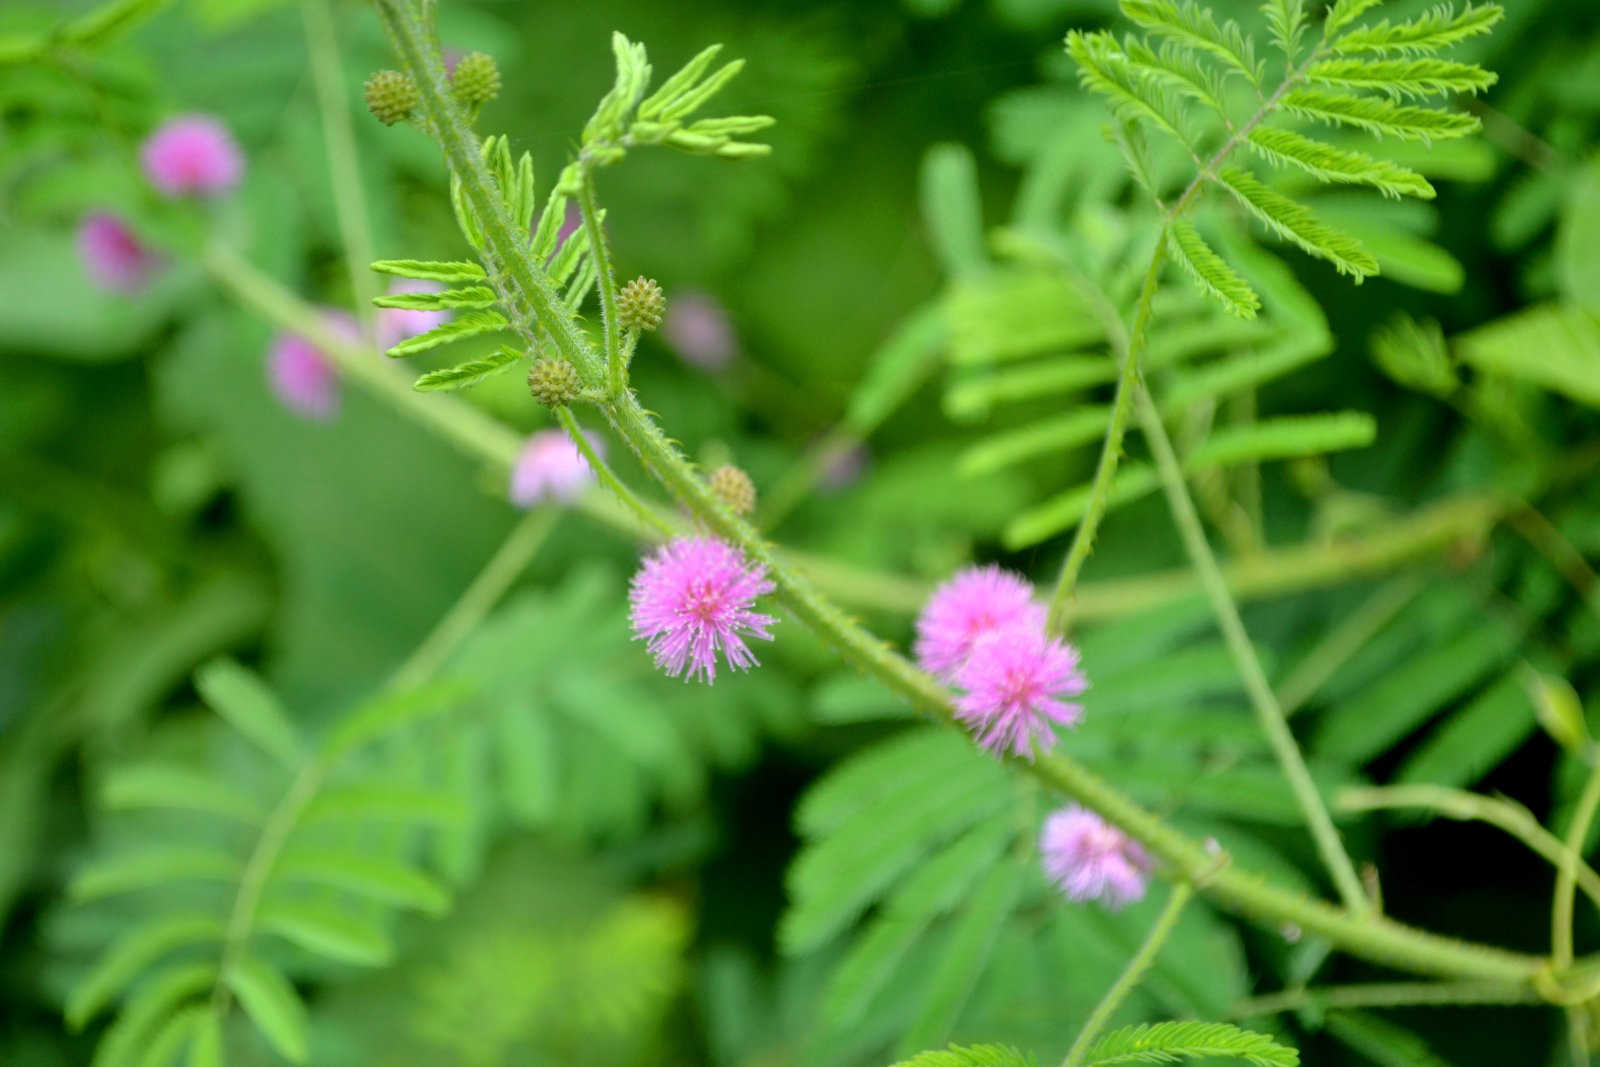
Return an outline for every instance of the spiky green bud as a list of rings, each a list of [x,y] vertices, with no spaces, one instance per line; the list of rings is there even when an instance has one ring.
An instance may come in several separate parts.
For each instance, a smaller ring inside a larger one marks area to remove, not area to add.
[[[460,102],[470,107],[475,107],[492,100],[498,96],[501,86],[501,77],[493,57],[484,52],[472,52],[461,58],[457,63],[452,74],[453,93]]]
[[[660,326],[666,310],[666,301],[662,289],[654,280],[641,276],[628,283],[619,293],[617,310],[619,323],[625,328],[652,331]]]
[[[751,479],[742,469],[732,465],[723,465],[713,470],[707,481],[713,492],[736,514],[746,516],[754,511],[757,497],[755,488]]]
[[[547,356],[535,360],[528,373],[527,379],[530,393],[543,406],[553,409],[570,405],[580,395],[582,383],[575,368],[564,360]]]
[[[410,76],[396,70],[380,70],[370,76],[364,84],[364,99],[372,115],[386,125],[392,125],[409,117],[420,102],[420,93]]]

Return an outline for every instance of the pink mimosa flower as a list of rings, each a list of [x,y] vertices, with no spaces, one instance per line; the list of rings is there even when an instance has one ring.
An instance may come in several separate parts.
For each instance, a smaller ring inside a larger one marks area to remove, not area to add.
[[[159,264],[159,258],[141,243],[131,229],[116,216],[105,212],[94,212],[84,218],[77,232],[78,253],[91,280],[99,287],[113,292],[132,293],[141,289]]]
[[[509,491],[510,500],[519,507],[527,508],[545,499],[566,503],[573,501],[596,479],[580,449],[563,430],[551,429],[538,432],[529,437],[512,470]],[[601,443],[591,438],[590,443],[599,453]]]
[[[703,370],[711,371],[723,369],[733,361],[737,348],[737,340],[731,323],[723,307],[709,295],[691,291],[674,295],[669,300],[661,332],[667,343],[688,363]]]
[[[745,670],[758,662],[744,640],[745,636],[771,641],[770,627],[777,620],[752,610],[756,598],[775,589],[762,565],[749,561],[738,549],[716,538],[680,538],[664,545],[648,558],[634,577],[630,591],[631,615],[635,636],[646,641],[657,664],[671,676],[700,677],[708,683],[715,681],[716,653],[721,650],[731,668]]]
[[[923,669],[947,682],[952,682],[978,639],[995,630],[1025,624],[1043,631],[1046,610],[1032,601],[1033,589],[1026,580],[995,565],[967,567],[939,586],[917,619],[915,653]]]
[[[979,744],[1000,756],[1007,753],[1033,760],[1033,744],[1048,752],[1055,743],[1054,725],[1075,726],[1082,718],[1082,706],[1060,698],[1075,696],[1087,689],[1087,682],[1079,667],[1078,653],[1071,646],[1046,635],[1040,626],[1025,624],[993,632],[979,639],[957,674],[956,684],[967,692],[956,701],[956,717],[972,729]]]
[[[1070,900],[1081,901],[1099,899],[1112,911],[1143,898],[1153,862],[1145,849],[1117,828],[1086,809],[1073,805],[1053,812],[1045,821],[1039,843],[1042,862],[1047,875]]]
[[[172,197],[190,195],[214,196],[232,189],[241,178],[244,166],[243,156],[228,130],[218,119],[205,115],[189,115],[170,120],[151,135],[144,143],[141,154],[144,170],[148,178],[162,193]]]
[[[332,419],[340,409],[341,398],[339,374],[333,363],[309,339],[293,334],[283,334],[274,339],[267,356],[267,372],[269,385],[276,396],[289,410],[305,418],[322,421]],[[342,311],[330,310],[324,314],[329,327],[352,342],[359,342],[359,328],[352,316]]]

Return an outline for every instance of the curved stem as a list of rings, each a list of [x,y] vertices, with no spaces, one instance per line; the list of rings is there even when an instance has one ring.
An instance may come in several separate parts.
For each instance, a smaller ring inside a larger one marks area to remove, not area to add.
[[[676,530],[665,518],[638,498],[616,475],[600,456],[587,435],[578,424],[570,408],[564,406],[556,410],[557,419],[573,441],[600,482],[608,489],[657,536],[671,538]]]
[[[1104,1027],[1116,1010],[1135,988],[1155,959],[1171,932],[1183,908],[1193,894],[1193,889],[1189,882],[1178,882],[1173,887],[1165,906],[1140,947],[1088,1018],[1060,1067],[1080,1067],[1092,1041]]]
[[[606,371],[606,390],[609,397],[619,394],[625,386],[625,365],[617,316],[617,298],[615,277],[599,216],[592,167],[581,166],[578,198],[581,216],[589,243],[590,254],[595,265],[602,312],[603,337]]]
[[[1569,862],[1573,863],[1576,883],[1600,909],[1600,875],[1553,834],[1544,828],[1525,807],[1508,801],[1438,786],[1416,785],[1411,786],[1353,788],[1342,791],[1334,800],[1340,811],[1355,812],[1410,808],[1421,808],[1445,817],[1463,821],[1482,821],[1503,830],[1560,869]]]
[[[1186,485],[1184,474],[1161,418],[1147,391],[1141,388],[1138,400],[1140,422],[1168,497],[1169,506],[1190,560],[1200,577],[1256,714],[1307,822],[1319,852],[1347,908],[1357,916],[1371,910],[1365,891],[1292,735],[1210,547]]]
[[[639,455],[645,466],[707,526],[768,568],[785,609],[855,665],[872,674],[919,710],[948,725],[956,726],[950,693],[858,625],[816,590],[807,576],[785,562],[750,526],[727,509],[627,391],[601,407],[618,434]],[[428,49],[426,32],[401,0],[376,0],[401,62],[420,86],[423,111],[438,130],[446,158],[483,225],[487,263],[496,284],[509,292],[511,306],[527,306],[591,385],[603,370],[601,361],[566,314],[554,304],[549,287],[518,241],[453,101],[447,95],[438,55]],[[1270,925],[1290,921],[1358,956],[1424,973],[1530,982],[1547,967],[1542,958],[1461,942],[1330,905],[1274,887],[1255,876],[1230,868],[1214,873],[1204,891],[1221,905]],[[1067,757],[1055,753],[1030,764],[1014,759],[1007,762],[1117,822],[1165,860],[1176,877],[1193,879],[1210,875],[1216,862],[1208,852]]]
[[[1296,989],[1244,999],[1228,1012],[1231,1018],[1244,1018],[1295,1010],[1303,1007],[1336,1008],[1420,1006],[1465,1006],[1469,1005],[1537,1003],[1540,997],[1525,985],[1490,982],[1463,982],[1459,983],[1378,983]]]
[[[1121,453],[1124,433],[1139,383],[1139,361],[1145,346],[1153,303],[1166,253],[1166,232],[1164,228],[1159,236],[1141,289],[1130,338],[1115,338],[1112,346],[1121,363],[1110,419],[1093,480],[1085,513],[1076,530],[1050,601],[1047,626],[1053,632],[1061,632],[1078,575],[1093,547],[1093,540],[1106,510],[1113,480]],[[1111,318],[1120,324],[1111,308]]]
[[[1588,832],[1600,803],[1600,761],[1591,770],[1568,831],[1558,871],[1552,911],[1552,958],[1557,971],[1570,967],[1573,960],[1573,909],[1577,872]]]

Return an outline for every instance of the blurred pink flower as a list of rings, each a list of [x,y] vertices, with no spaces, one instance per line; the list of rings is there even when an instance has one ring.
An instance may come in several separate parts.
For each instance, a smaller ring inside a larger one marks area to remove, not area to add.
[[[686,291],[670,297],[661,335],[681,358],[700,369],[712,371],[724,368],[732,362],[736,353],[737,341],[732,325],[722,305],[706,293]]]
[[[1068,644],[1047,636],[1039,625],[1026,623],[990,633],[976,641],[969,656],[957,673],[956,684],[967,692],[956,701],[956,717],[972,730],[979,744],[998,755],[1016,755],[1032,761],[1034,743],[1047,752],[1055,745],[1055,725],[1075,726],[1082,718],[1082,706],[1060,698],[1081,695],[1088,683],[1079,668],[1079,654]]]
[[[104,212],[95,212],[85,216],[77,231],[77,247],[80,258],[91,280],[100,288],[123,293],[131,293],[141,289],[159,264],[159,257],[144,246],[133,232],[117,216]]]
[[[392,308],[380,308],[377,314],[377,329],[379,348],[385,350],[405,339],[424,333],[449,320],[452,312],[445,310],[432,311]],[[443,291],[444,287],[437,282],[414,279],[398,279],[387,289],[390,295],[409,293],[430,293]]]
[[[1033,588],[1026,580],[995,565],[967,567],[938,586],[916,621],[915,653],[920,667],[944,681],[952,682],[979,639],[994,630],[1024,624],[1043,632],[1045,609],[1032,601]]]
[[[1138,843],[1094,813],[1075,804],[1052,813],[1045,821],[1039,843],[1042,862],[1046,873],[1068,898],[1077,901],[1099,899],[1112,911],[1143,898],[1145,893],[1147,876],[1153,865],[1150,856]]]
[[[201,195],[211,196],[226,192],[237,184],[243,172],[244,161],[239,149],[225,126],[215,117],[204,115],[189,115],[170,120],[154,132],[144,143],[141,152],[144,171],[151,182],[167,196]]]
[[[337,414],[341,402],[339,373],[332,363],[310,340],[295,334],[283,334],[274,339],[267,356],[267,373],[269,386],[281,403],[293,413],[309,419],[327,421]],[[331,309],[325,312],[325,320],[331,329],[353,342],[359,342],[360,334],[356,320],[346,312]]]
[[[565,205],[563,220],[557,236],[556,247],[557,251],[563,246],[568,238],[583,227],[581,210],[575,201],[569,199]]]
[[[594,475],[582,453],[563,430],[549,429],[530,435],[512,470],[508,495],[514,504],[525,509],[544,499],[565,503],[576,499],[594,480]],[[602,443],[591,438],[590,443],[598,454]]]
[[[842,443],[827,450],[820,458],[821,472],[817,482],[818,487],[826,491],[838,491],[858,481],[869,462],[869,453],[864,445]]]
[[[769,629],[777,620],[752,610],[756,598],[775,589],[762,565],[747,560],[740,550],[716,538],[680,538],[662,546],[642,564],[630,588],[631,616],[635,637],[646,641],[657,664],[671,676],[700,677],[708,683],[714,682],[717,650],[721,649],[731,669],[744,670],[758,663],[743,637],[772,640]]]

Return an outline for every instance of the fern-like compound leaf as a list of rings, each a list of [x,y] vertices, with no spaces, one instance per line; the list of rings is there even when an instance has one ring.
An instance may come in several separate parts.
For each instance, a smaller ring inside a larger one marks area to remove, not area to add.
[[[894,1065],[894,1067],[1035,1067],[1036,1060],[1011,1047],[995,1045],[978,1045],[974,1046],[951,1046],[944,1050],[932,1050],[919,1053]]]
[[[1249,134],[1247,142],[1258,155],[1276,165],[1297,168],[1324,182],[1368,185],[1387,196],[1398,198],[1404,194],[1430,200],[1436,195],[1433,186],[1420,174],[1391,162],[1374,158],[1358,151],[1332,146],[1285,129],[1258,127]]]
[[[90,1067],[118,1067],[137,1062],[170,1019],[184,1008],[185,1003],[208,991],[214,982],[216,971],[215,964],[198,962],[170,966],[147,978],[124,1004],[121,1012],[97,1045]]]
[[[1299,1054],[1295,1049],[1278,1043],[1270,1037],[1223,1023],[1191,1022],[1169,1022],[1128,1027],[1107,1033],[1094,1042],[1084,1059],[1088,1067],[1110,1067],[1127,1064],[1158,1064],[1213,1057],[1231,1057],[1258,1067],[1299,1067]]]
[[[1301,87],[1288,93],[1282,99],[1283,107],[1292,114],[1331,125],[1358,128],[1380,137],[1386,136],[1401,140],[1426,142],[1466,137],[1481,129],[1481,121],[1474,115],[1433,108],[1401,105],[1385,97],[1362,96]]]
[[[1218,301],[1229,313],[1245,319],[1254,319],[1260,306],[1260,299],[1246,280],[1231,268],[1205,241],[1193,224],[1185,219],[1179,219],[1167,230],[1168,246],[1173,257],[1206,293]]]
[[[1262,65],[1255,57],[1253,47],[1236,22],[1229,20],[1219,26],[1211,12],[1191,0],[1123,0],[1121,7],[1123,14],[1138,25],[1154,34],[1208,53],[1218,59],[1230,73],[1241,75],[1254,86],[1261,86]]]
[[[1246,209],[1271,231],[1295,244],[1309,254],[1329,261],[1341,272],[1354,276],[1358,281],[1378,272],[1378,263],[1356,240],[1318,219],[1311,211],[1292,199],[1269,188],[1248,172],[1236,167],[1227,167],[1217,175],[1217,181]]]
[[[1080,80],[1084,86],[1109,98],[1116,113],[1125,120],[1150,122],[1181,144],[1188,145],[1184,119],[1167,90],[1152,80],[1138,76],[1127,54],[1109,34],[1073,31],[1066,37],[1066,48],[1078,66]]]
[[[1274,42],[1291,62],[1296,58],[1302,36],[1307,28],[1307,21],[1304,9],[1304,0],[1265,0],[1262,9]]]
[[[461,309],[478,309],[492,307],[498,300],[493,290],[485,286],[469,286],[436,292],[394,293],[373,298],[374,305],[383,308],[430,311]]]
[[[476,262],[462,261],[382,260],[371,263],[371,269],[381,273],[417,279],[451,283],[480,281],[486,277],[483,267]]]
[[[475,385],[507,370],[518,364],[522,358],[521,352],[503,345],[494,352],[484,357],[454,366],[433,371],[421,375],[414,384],[413,388],[422,392],[457,390]]]
[[[130,930],[110,946],[86,976],[74,987],[67,1000],[65,1018],[75,1031],[106,1006],[138,977],[166,955],[195,946],[221,943],[224,925],[216,917],[207,914],[179,913]]]
[[[1361,53],[1410,56],[1435,53],[1473,37],[1489,33],[1503,17],[1503,8],[1493,4],[1474,7],[1469,3],[1459,14],[1449,5],[1441,5],[1410,21],[1392,24],[1386,20],[1376,25],[1357,28],[1332,40],[1330,48],[1335,54]],[[1336,25],[1331,13],[1328,20],[1329,33],[1336,32],[1344,23]]]
[[[1341,88],[1378,91],[1394,98],[1422,98],[1451,93],[1478,93],[1497,82],[1497,76],[1477,65],[1431,57],[1416,58],[1382,59],[1333,58],[1316,62],[1306,71],[1309,81]]]
[[[446,322],[426,332],[404,340],[388,349],[386,354],[392,358],[402,358],[433,349],[445,344],[505,329],[508,324],[507,318],[495,310],[476,310]]]

